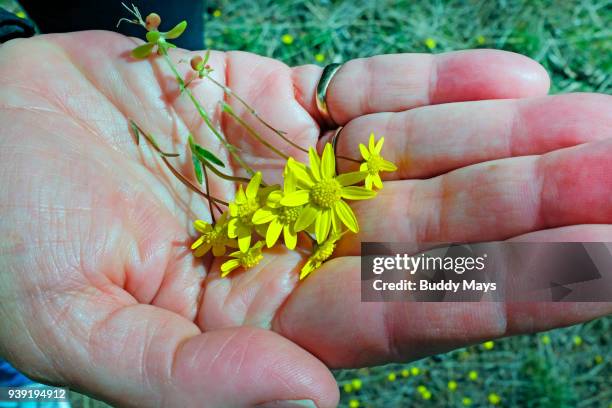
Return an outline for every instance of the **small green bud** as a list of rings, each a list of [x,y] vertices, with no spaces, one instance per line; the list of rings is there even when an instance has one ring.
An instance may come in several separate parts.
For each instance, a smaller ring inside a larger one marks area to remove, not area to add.
[[[148,31],[146,34],[146,38],[148,42],[152,43],[156,43],[159,39],[161,36],[160,32],[156,30],[151,30],[153,31]]]

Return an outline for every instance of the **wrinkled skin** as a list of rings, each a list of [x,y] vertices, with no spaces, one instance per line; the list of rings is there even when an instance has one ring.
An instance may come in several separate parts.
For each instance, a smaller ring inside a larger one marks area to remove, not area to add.
[[[186,174],[191,172],[185,142],[189,128],[198,142],[230,160],[200,119],[159,57],[137,62],[128,56],[137,41],[108,32],[87,32],[13,41],[0,47],[0,236],[0,354],[34,378],[50,383],[66,384],[119,405],[241,407],[281,400],[312,400],[319,408],[336,406],[339,391],[327,367],[350,367],[413,359],[487,339],[573,324],[610,313],[611,304],[489,304],[360,303],[358,241],[474,241],[511,239],[541,241],[612,241],[612,97],[592,94],[548,96],[548,77],[539,65],[527,58],[499,51],[479,50],[433,56],[412,54],[382,56],[348,62],[332,81],[328,101],[334,119],[345,126],[338,147],[340,154],[358,157],[357,143],[366,141],[371,130],[387,138],[383,154],[399,165],[376,199],[353,205],[361,224],[360,234],[346,237],[334,258],[302,283],[297,278],[303,255],[278,248],[267,252],[260,266],[220,279],[218,265],[210,258],[194,259],[188,247],[195,238],[190,222],[197,218],[209,219],[207,203],[178,182],[144,141],[137,147],[127,125],[129,117],[156,136],[163,149],[182,154],[172,162]],[[313,94],[321,69],[312,65],[290,68],[277,61],[242,52],[212,53],[214,76],[248,100],[262,116],[300,145],[322,145]],[[262,170],[268,182],[278,181],[282,162],[219,113],[220,90],[204,80],[192,83],[193,92],[252,166]],[[231,104],[278,147],[300,159],[305,157],[265,131],[235,101]],[[212,188],[214,195],[230,200],[234,187],[215,178]],[[184,50],[172,50],[174,61],[191,58]],[[355,168],[346,162],[338,163],[342,172]],[[188,63],[179,64],[186,76]]]

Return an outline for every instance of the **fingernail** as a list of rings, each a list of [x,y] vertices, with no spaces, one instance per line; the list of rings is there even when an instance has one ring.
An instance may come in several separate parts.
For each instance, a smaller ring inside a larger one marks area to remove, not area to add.
[[[273,401],[257,405],[257,408],[317,408],[314,402],[308,399],[302,400],[283,400]]]

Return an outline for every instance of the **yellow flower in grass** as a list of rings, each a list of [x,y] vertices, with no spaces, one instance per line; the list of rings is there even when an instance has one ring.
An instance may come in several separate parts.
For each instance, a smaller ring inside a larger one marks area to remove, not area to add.
[[[239,248],[242,252],[246,252],[250,245],[252,233],[254,229],[254,225],[252,221],[253,214],[261,207],[260,198],[258,194],[263,175],[258,171],[249,182],[245,191],[240,184],[234,201],[229,204],[230,219],[228,225],[228,234],[229,238],[237,238]]]
[[[248,269],[257,265],[263,258],[262,249],[263,245],[263,241],[259,241],[245,251],[236,251],[228,255],[234,259],[229,259],[221,265],[221,276],[224,277],[228,275],[232,271],[237,268],[241,267]]]
[[[195,229],[202,234],[192,245],[190,249],[194,250],[194,256],[199,257],[205,255],[212,248],[213,256],[220,256],[224,255],[226,251],[226,247],[236,247],[236,241],[227,237],[227,226],[228,214],[226,211],[217,222],[213,225],[201,220],[195,220],[194,225]]]
[[[368,147],[362,144],[359,144],[359,148],[362,156],[365,161],[360,166],[360,170],[367,173],[365,180],[365,187],[371,191],[373,185],[380,190],[384,187],[379,173],[383,171],[391,172],[397,170],[397,166],[391,162],[384,159],[380,154],[384,141],[384,137],[381,137],[378,142],[375,142],[375,136],[371,132],[369,140]]]
[[[266,205],[255,212],[252,219],[253,224],[258,225],[268,224],[265,234],[267,248],[272,247],[278,240],[282,231],[285,244],[289,249],[295,249],[297,242],[297,232],[295,231],[294,224],[301,212],[302,206],[292,207],[282,206],[280,202],[285,195],[293,193],[297,190],[295,175],[286,168],[284,182],[283,191],[273,191],[268,195]],[[294,160],[289,157],[289,161]]]
[[[289,172],[293,173],[297,179],[298,190],[285,195],[280,201],[281,205],[291,207],[305,206],[297,219],[294,227],[296,231],[304,230],[314,223],[317,242],[321,245],[327,238],[331,230],[339,232],[343,223],[350,231],[357,233],[359,229],[357,219],[352,209],[344,200],[362,200],[374,197],[376,193],[363,187],[351,186],[365,179],[366,173],[362,172],[354,172],[337,175],[334,152],[331,144],[327,142],[321,159],[312,147],[309,151],[310,168],[294,160],[288,161]]]
[[[316,247],[313,253],[309,258],[305,265],[301,268],[300,279],[301,280],[320,267],[322,263],[326,261],[334,252],[337,241],[341,238],[342,234],[338,233],[333,233],[326,241],[321,244],[316,245]]]

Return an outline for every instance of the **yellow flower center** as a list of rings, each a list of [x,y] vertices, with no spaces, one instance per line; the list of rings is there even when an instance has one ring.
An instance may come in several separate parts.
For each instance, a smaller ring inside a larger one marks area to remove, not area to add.
[[[367,170],[370,175],[376,175],[381,171],[382,163],[383,165],[383,160],[381,156],[377,155],[372,155],[368,161],[367,162]]]
[[[342,186],[334,179],[326,179],[319,182],[313,186],[310,193],[310,197],[313,202],[317,205],[324,208],[330,208],[334,204],[341,199],[341,192]]]
[[[248,250],[245,254],[241,256],[240,261],[241,266],[248,269],[253,267],[257,265],[263,258],[261,251]]]
[[[300,214],[302,207],[280,207],[278,214],[278,220],[281,224],[285,225],[289,225],[295,221],[296,221]]]
[[[229,240],[226,232],[223,227],[216,226],[208,232],[202,234],[203,240],[206,244],[217,245],[225,245]]]
[[[238,217],[243,224],[247,225],[251,225],[251,220],[254,212],[258,210],[260,206],[259,201],[255,198],[249,198],[243,203],[238,206]]]
[[[328,259],[332,255],[335,248],[335,242],[326,241],[318,247],[314,254],[310,258],[313,262],[321,263]]]

